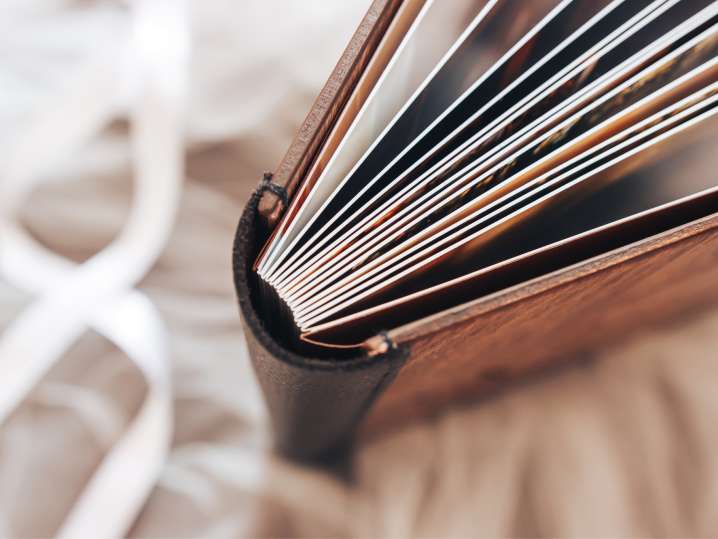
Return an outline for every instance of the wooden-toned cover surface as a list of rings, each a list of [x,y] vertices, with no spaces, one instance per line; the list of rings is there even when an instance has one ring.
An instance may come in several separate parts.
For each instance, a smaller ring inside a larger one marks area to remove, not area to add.
[[[452,401],[473,397],[530,371],[577,356],[583,352],[613,343],[639,329],[669,321],[689,312],[715,304],[718,300],[718,213],[523,284],[390,331],[389,336],[398,346],[410,349],[409,358],[400,370],[394,382],[375,404],[364,425],[365,434],[377,433],[428,414]]]

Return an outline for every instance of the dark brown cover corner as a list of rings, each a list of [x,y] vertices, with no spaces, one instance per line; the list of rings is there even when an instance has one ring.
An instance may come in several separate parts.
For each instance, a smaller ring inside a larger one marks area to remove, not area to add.
[[[276,447],[285,455],[304,460],[316,460],[349,445],[357,425],[366,411],[384,387],[389,384],[407,356],[406,350],[393,347],[386,354],[370,357],[363,355],[348,359],[316,358],[300,356],[285,348],[273,338],[258,315],[256,307],[257,296],[251,266],[262,238],[258,234],[261,223],[257,218],[257,205],[262,192],[260,187],[247,203],[238,226],[233,253],[233,273],[249,354],[266,400],[275,436]]]
[[[327,135],[400,4],[402,0],[374,0],[274,174],[267,175],[247,204],[240,221],[235,239],[233,258],[234,279],[249,353],[266,400],[275,436],[276,447],[285,455],[305,460],[318,459],[349,444],[357,424],[376,397],[391,380],[407,356],[407,351],[392,347],[386,354],[370,357],[364,355],[351,358],[321,358],[303,357],[282,346],[272,335],[259,316],[257,309],[259,297],[251,267],[259,250],[276,224]]]

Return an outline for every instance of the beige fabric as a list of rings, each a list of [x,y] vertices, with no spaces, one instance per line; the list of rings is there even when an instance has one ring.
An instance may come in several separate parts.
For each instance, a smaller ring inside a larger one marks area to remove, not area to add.
[[[230,244],[241,206],[264,169],[274,167],[368,2],[242,1],[194,2],[195,50],[192,75],[192,108],[188,124],[188,175],[177,226],[162,258],[140,286],[161,310],[172,336],[176,420],[173,449],[160,481],[131,532],[136,537],[337,536],[362,537],[545,535],[588,536],[712,536],[718,534],[718,421],[718,310],[644,335],[562,370],[528,382],[483,402],[447,412],[359,449],[352,485],[321,471],[301,468],[270,455],[265,413],[243,345],[230,274]],[[51,537],[107,448],[116,440],[141,404],[145,389],[137,369],[106,341],[89,331],[0,431],[0,537]],[[6,0],[0,14],[0,141],[8,140],[32,110],[60,84],[65,71],[58,68],[121,25],[125,14],[120,4],[97,2]],[[24,217],[34,234],[53,249],[80,261],[106,244],[123,223],[129,202],[129,167],[124,124],[118,123],[80,155],[70,156],[56,172],[58,184],[36,193]],[[30,299],[0,281],[0,324],[6,325]]]

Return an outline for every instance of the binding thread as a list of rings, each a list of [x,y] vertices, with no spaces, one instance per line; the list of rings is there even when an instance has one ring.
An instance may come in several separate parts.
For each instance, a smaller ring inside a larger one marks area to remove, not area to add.
[[[386,330],[383,330],[379,332],[378,336],[381,337],[388,351],[388,350],[392,350],[397,348],[397,346],[393,340],[391,338]]]
[[[261,182],[261,191],[269,191],[280,199],[284,206],[287,206],[289,201],[289,197],[287,192],[285,188],[277,184],[272,181],[273,173],[269,172],[264,172]]]

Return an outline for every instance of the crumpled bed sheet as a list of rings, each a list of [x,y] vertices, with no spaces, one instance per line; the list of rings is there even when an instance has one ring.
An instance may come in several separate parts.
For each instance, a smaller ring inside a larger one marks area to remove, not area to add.
[[[265,169],[276,165],[368,2],[213,1],[192,3],[195,38],[187,148],[187,176],[176,226],[162,257],[139,287],[158,307],[170,332],[175,419],[172,450],[157,484],[130,532],[135,537],[277,537],[658,536],[714,536],[718,532],[718,309],[671,326],[654,329],[553,372],[517,385],[489,399],[452,409],[359,448],[352,483],[324,471],[296,466],[272,454],[266,416],[245,348],[230,276],[230,245],[241,206]],[[147,390],[138,371],[117,349],[89,330],[0,429],[0,537],[51,537],[99,461],[137,411]],[[0,37],[0,78],[14,83],[0,84],[0,143],[63,78],[57,61],[70,61],[124,15],[119,3],[7,0],[1,16]],[[36,192],[23,217],[33,234],[54,250],[81,261],[105,245],[125,220],[130,195],[128,154],[124,126],[116,125],[56,171],[59,181]],[[7,325],[32,298],[0,280],[0,325]]]

